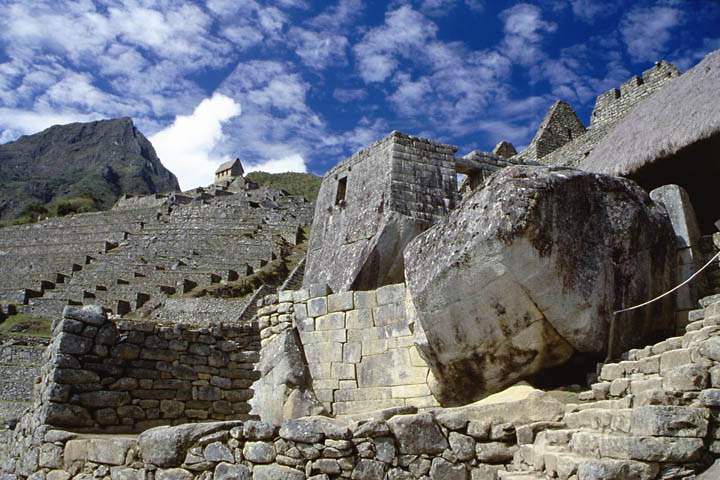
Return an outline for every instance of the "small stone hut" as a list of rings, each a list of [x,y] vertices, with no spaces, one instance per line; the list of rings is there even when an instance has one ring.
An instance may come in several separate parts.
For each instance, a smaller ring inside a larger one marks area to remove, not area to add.
[[[234,179],[234,178],[243,176],[244,172],[244,169],[238,157],[236,159],[225,162],[220,165],[215,172],[215,183],[218,183]]]

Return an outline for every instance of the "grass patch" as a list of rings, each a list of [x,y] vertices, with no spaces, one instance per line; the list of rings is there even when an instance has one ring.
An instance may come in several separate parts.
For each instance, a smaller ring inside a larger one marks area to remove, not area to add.
[[[17,218],[0,222],[0,227],[5,226],[30,224],[50,218],[97,211],[99,208],[99,202],[90,194],[85,194],[75,197],[61,198],[45,204],[37,202],[33,202],[24,208]]]
[[[33,316],[28,314],[21,313],[7,317],[0,325],[0,335],[9,336],[27,336],[51,338],[51,321],[45,318]]]
[[[265,172],[258,171],[256,172],[251,172],[245,175],[248,179],[262,186],[277,188],[285,190],[292,195],[305,197],[309,201],[316,201],[322,178],[313,174],[292,172],[274,174]]]

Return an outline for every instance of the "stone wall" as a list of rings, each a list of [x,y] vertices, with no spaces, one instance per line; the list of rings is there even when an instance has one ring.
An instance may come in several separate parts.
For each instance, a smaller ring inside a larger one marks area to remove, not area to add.
[[[11,425],[15,423],[25,409],[31,405],[34,382],[39,373],[43,355],[47,341],[40,339],[29,339],[2,339],[0,345],[0,428],[4,425]]]
[[[165,326],[154,323],[122,320],[109,320],[97,306],[89,306],[82,309],[66,307],[62,320],[53,325],[53,341],[48,351],[49,358],[43,369],[43,382],[36,403],[39,407],[41,423],[81,431],[138,432],[154,426],[212,419],[220,420],[246,418],[250,408],[247,401],[252,395],[250,386],[257,377],[253,370],[258,354],[259,343],[257,331],[253,326],[217,325],[210,328],[194,328],[181,325]]]
[[[446,215],[453,209],[458,199],[454,157],[455,147],[393,132],[388,137],[358,152],[331,170],[324,176],[317,199],[309,247],[304,283],[306,287],[316,283],[329,285],[334,291],[367,290],[403,280],[402,248],[415,236]]]
[[[439,406],[428,387],[429,368],[414,346],[415,317],[411,302],[407,299],[405,284],[384,286],[374,291],[357,291],[329,294],[325,291],[314,292],[306,290],[279,292],[279,297],[273,296],[266,297],[265,305],[258,310],[258,322],[263,349],[285,330],[296,328],[312,381],[312,390],[327,412],[333,415],[351,415],[384,408],[411,406],[421,408]]]
[[[537,161],[566,144],[582,136],[586,131],[585,127],[579,119],[577,115],[570,105],[562,101],[556,101],[548,111],[529,146],[520,154],[513,158],[519,162]]]
[[[701,234],[696,215],[687,193],[683,188],[677,185],[665,185],[649,192],[652,200],[665,206],[673,227],[678,251],[677,285],[684,282],[697,272],[706,261],[700,247]],[[697,308],[700,293],[706,288],[705,275],[701,275],[693,281],[679,289],[675,296],[677,315],[677,331],[682,333],[689,320],[689,312]]]
[[[437,408],[418,413],[414,407],[394,408],[341,419],[315,416],[289,420],[278,426],[252,420],[186,424],[153,428],[137,436],[84,435],[52,428],[33,414],[24,415],[5,447],[10,451],[0,469],[1,478],[66,480],[79,474],[81,478],[180,480],[198,479],[323,480],[350,478],[357,480],[510,480],[552,478],[587,480],[646,480],[691,479],[718,461],[720,445],[720,304],[712,304],[692,319],[685,335],[629,352],[623,362],[602,366],[599,383],[579,396],[580,403],[562,404],[550,394],[536,393],[523,400],[494,404],[475,404],[449,409]],[[278,303],[276,329],[270,328],[263,341],[267,344],[293,324],[279,310],[308,304],[312,299],[323,298],[316,304],[342,303],[343,297],[309,295],[296,303],[294,292]],[[399,287],[374,294],[399,299]]]
[[[462,480],[494,480],[499,472],[505,472],[518,449],[517,439],[530,437],[539,427],[551,425],[562,416],[562,404],[549,398],[536,398],[505,405],[491,405],[465,409],[399,415],[387,414],[351,422],[323,417],[307,417],[288,421],[278,428],[260,421],[203,423],[150,429],[137,438],[83,437],[69,432],[39,428],[17,445],[4,465],[4,471],[25,478],[39,471],[47,479],[65,479],[81,473],[84,478],[184,480],[213,478],[217,480],[241,479],[246,480],[326,480],[344,478],[359,480],[405,479]]]
[[[604,123],[614,123],[625,115],[636,105],[645,98],[664,86],[669,80],[680,75],[679,70],[673,65],[664,61],[659,61],[652,67],[644,71],[641,75],[632,77],[618,88],[613,88],[599,95],[596,99],[590,122],[590,129]]]
[[[667,82],[680,75],[676,67],[666,62],[661,61],[651,68],[625,82],[619,89],[614,88],[598,96],[591,117],[589,127],[580,136],[576,133],[569,137],[562,135],[547,143],[555,148],[546,148],[541,156],[536,152],[534,146],[535,141],[525,150],[513,158],[517,160],[537,159],[549,165],[577,166],[584,158],[588,156],[597,143],[611,130],[614,125],[636,106],[651,94],[665,86]],[[539,128],[535,138],[544,130],[544,121]],[[547,120],[552,112],[552,107],[546,118]]]

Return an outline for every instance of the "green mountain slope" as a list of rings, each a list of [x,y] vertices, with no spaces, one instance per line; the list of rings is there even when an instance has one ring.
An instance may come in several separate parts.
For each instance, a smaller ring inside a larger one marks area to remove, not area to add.
[[[57,208],[59,204],[75,203],[80,204],[82,209],[107,209],[123,194],[146,194],[180,190],[176,177],[162,165],[151,143],[137,129],[129,117],[109,120],[54,126],[34,135],[24,136],[15,141],[0,145],[0,220],[8,220],[29,212],[41,212],[43,207],[52,212],[62,213],[63,207]]]

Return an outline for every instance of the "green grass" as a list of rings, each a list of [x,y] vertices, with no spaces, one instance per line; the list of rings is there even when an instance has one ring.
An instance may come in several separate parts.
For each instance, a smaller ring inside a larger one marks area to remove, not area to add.
[[[18,217],[14,219],[0,222],[0,226],[21,225],[33,223],[49,218],[96,211],[99,209],[99,202],[90,195],[82,195],[76,197],[60,198],[46,204],[38,202],[34,202],[25,207]]]
[[[261,186],[265,186],[282,189],[293,195],[305,197],[309,201],[316,201],[322,178],[313,174],[292,172],[274,174],[263,172],[250,172],[245,177]]]
[[[21,313],[7,317],[0,325],[0,336],[32,336],[37,337],[50,338],[51,334],[51,321],[41,317],[37,317],[27,314]]]

